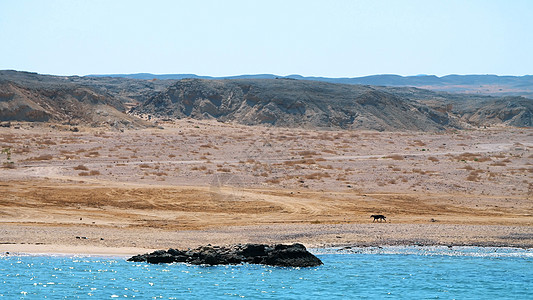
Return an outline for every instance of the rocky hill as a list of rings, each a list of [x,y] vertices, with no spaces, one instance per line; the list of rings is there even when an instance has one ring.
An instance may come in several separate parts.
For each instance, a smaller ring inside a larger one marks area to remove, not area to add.
[[[118,100],[126,104],[135,105],[163,91],[177,80],[159,80],[150,78],[150,80],[100,76],[99,77],[83,76],[61,76],[45,75],[34,73],[9,70],[0,70],[0,80],[12,82],[25,87],[36,89],[57,88],[67,86],[72,86],[89,88],[99,93],[106,93],[113,96]]]
[[[117,89],[116,91],[104,88],[101,84],[97,85],[91,84],[86,81],[82,83],[76,82],[76,78],[68,78],[56,76],[48,76],[22,72],[6,71],[0,71],[0,121],[54,122],[71,125],[108,126],[119,128],[132,128],[145,127],[147,123],[125,113],[129,107],[128,103],[135,100],[127,97],[121,97],[122,92]]]
[[[143,93],[148,97],[157,93],[155,89],[142,88],[135,80],[135,86],[128,90],[128,86],[133,84],[130,80],[116,79],[108,80],[102,79],[98,80],[75,77],[66,77],[42,75],[32,73],[11,71],[0,71],[0,121],[56,122],[73,125],[83,124],[93,126],[136,127],[146,126],[145,122],[125,113],[128,108],[138,103],[134,97],[142,97]]]
[[[521,126],[533,126],[533,100],[521,97],[496,97],[438,92],[410,87],[392,87],[361,85],[337,84],[318,81],[283,78],[273,79],[232,79],[218,80],[196,79],[170,80],[154,80],[108,77],[55,76],[13,71],[0,71],[0,121],[23,121],[56,122],[75,125],[82,124],[93,126],[132,127],[142,127],[148,124],[134,115],[149,115],[165,118],[181,118],[214,119],[224,122],[236,122],[249,125],[261,124],[288,127],[363,129],[382,130],[413,130],[432,131],[488,125]]]
[[[471,126],[504,124],[516,126],[531,126],[531,100],[519,97],[513,98],[500,98],[439,93],[413,88],[398,88],[356,85],[346,85],[312,81],[284,79],[242,79],[222,80],[184,79],[175,83],[164,92],[157,94],[131,111],[136,114],[147,114],[164,118],[179,118],[190,117],[198,119],[215,119],[225,122],[236,122],[249,125],[270,124],[274,126],[386,130],[414,130],[431,131],[455,128],[467,128]],[[498,109],[500,101],[509,101],[515,105],[513,110],[505,117],[488,112]],[[487,116],[485,120],[475,116]]]

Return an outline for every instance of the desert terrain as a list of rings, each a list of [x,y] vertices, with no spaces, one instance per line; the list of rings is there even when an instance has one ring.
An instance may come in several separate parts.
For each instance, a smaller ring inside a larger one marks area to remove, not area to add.
[[[190,247],[205,244],[300,242],[312,247],[347,246],[370,246],[404,244],[429,245],[483,245],[533,247],[533,128],[494,127],[436,132],[384,132],[357,130],[288,129],[277,127],[251,126],[205,120],[182,119],[173,121],[156,120],[158,127],[132,130],[118,130],[44,123],[19,123],[8,128],[0,128],[0,145],[4,150],[0,172],[0,251],[31,252],[112,253],[138,253],[144,250],[173,247]],[[371,214],[384,214],[388,222],[372,222]]]

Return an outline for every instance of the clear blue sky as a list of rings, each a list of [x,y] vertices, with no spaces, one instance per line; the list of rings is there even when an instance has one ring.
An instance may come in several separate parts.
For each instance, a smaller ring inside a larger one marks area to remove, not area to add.
[[[185,1],[81,0],[48,1],[0,0],[0,69],[13,69],[60,75],[77,75],[145,72],[158,74],[189,73],[214,76],[269,73],[280,75],[299,74],[307,76],[352,77],[377,74],[398,74],[403,75],[434,74],[440,76],[450,74],[481,74],[518,75],[533,74],[533,0],[470,0],[370,1],[254,0]]]

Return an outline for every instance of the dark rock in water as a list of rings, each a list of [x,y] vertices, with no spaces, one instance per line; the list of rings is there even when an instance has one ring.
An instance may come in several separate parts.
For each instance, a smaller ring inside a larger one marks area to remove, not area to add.
[[[170,263],[174,262],[174,258],[171,254],[165,253],[163,253],[159,255],[149,255],[146,259],[147,262],[152,263]]]
[[[259,256],[263,256],[267,255],[266,248],[267,250],[267,246],[262,244],[247,244],[242,247],[240,252],[238,253],[246,258],[251,257]]]
[[[274,250],[270,252],[266,259],[264,264],[268,265],[277,266],[292,266],[296,265],[300,267],[310,267],[322,264],[322,262],[315,256],[307,251],[305,247],[301,244],[285,245],[280,244],[275,246]]]
[[[158,250],[151,253],[133,256],[127,261],[154,263],[164,263],[183,262],[195,265],[222,265],[246,263],[288,267],[309,267],[318,266],[323,264],[319,258],[308,252],[304,245],[296,243],[291,245],[287,245],[279,244],[271,246],[262,244],[240,244],[228,247],[206,246],[200,247],[192,250],[184,251],[175,249],[163,250]]]

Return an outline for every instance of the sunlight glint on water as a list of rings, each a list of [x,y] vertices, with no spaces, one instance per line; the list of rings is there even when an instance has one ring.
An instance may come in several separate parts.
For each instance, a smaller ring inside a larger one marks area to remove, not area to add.
[[[159,265],[126,262],[124,258],[49,256],[0,256],[0,296],[9,299],[42,299],[47,298],[112,299],[119,298],[164,299],[242,298],[299,299],[322,298],[405,299],[533,299],[533,251],[507,248],[460,248],[448,249],[444,247],[389,247],[385,248],[359,248],[340,251],[333,249],[314,249],[315,253],[323,260],[324,266],[313,268],[282,268],[252,265],[205,267],[181,264]]]

